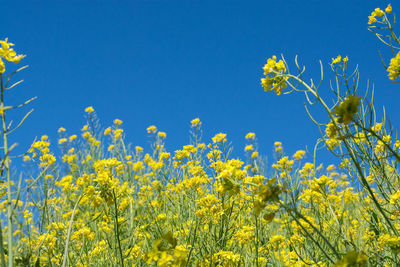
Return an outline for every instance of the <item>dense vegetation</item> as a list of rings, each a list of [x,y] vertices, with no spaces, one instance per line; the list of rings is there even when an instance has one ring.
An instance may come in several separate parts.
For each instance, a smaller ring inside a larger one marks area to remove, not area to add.
[[[96,113],[92,107],[85,108],[87,121],[80,135],[69,134],[66,129],[60,127],[58,142],[52,144],[46,135],[35,141],[23,157],[25,169],[19,170],[20,176],[14,176],[10,164],[13,145],[8,144],[8,136],[22,125],[29,112],[15,128],[9,128],[6,118],[7,111],[27,105],[33,98],[18,106],[6,106],[5,96],[17,83],[11,83],[14,74],[20,72],[23,67],[7,74],[5,62],[19,63],[25,56],[16,53],[6,38],[0,42],[1,114],[3,140],[1,162],[2,181],[0,185],[1,208],[0,241],[0,266],[275,266],[400,266],[400,236],[400,140],[384,119],[377,120],[373,102],[373,90],[358,91],[359,79],[358,69],[349,71],[349,57],[336,56],[329,65],[334,76],[331,86],[333,102],[324,100],[318,91],[321,86],[325,87],[322,62],[320,82],[303,80],[304,68],[295,60],[295,72],[290,72],[288,62],[274,56],[267,61],[261,83],[266,91],[273,91],[278,94],[303,93],[310,105],[320,105],[326,112],[327,122],[318,122],[308,113],[322,134],[317,143],[323,145],[342,162],[337,166],[327,164],[318,166],[304,160],[305,151],[299,150],[292,156],[286,155],[281,142],[275,142],[275,161],[269,169],[257,150],[257,139],[254,133],[247,133],[244,160],[232,158],[230,145],[224,132],[217,134],[210,141],[202,140],[202,124],[199,118],[191,120],[191,143],[172,153],[165,150],[166,134],[152,125],[146,129],[152,141],[152,150],[146,153],[142,147],[132,147],[125,142],[121,120],[115,119],[113,126],[100,130]],[[390,4],[385,10],[375,9],[369,18],[369,30],[388,46],[393,56],[387,69],[390,80],[396,80],[400,74],[400,42],[394,31],[394,17]],[[55,152],[57,144],[62,156],[56,159]]]

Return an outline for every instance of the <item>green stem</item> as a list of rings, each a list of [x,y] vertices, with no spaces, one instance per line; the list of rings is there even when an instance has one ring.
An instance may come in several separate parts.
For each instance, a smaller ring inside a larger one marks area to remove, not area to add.
[[[259,265],[259,261],[258,259],[259,257],[258,252],[259,242],[258,225],[258,216],[257,214],[253,214],[255,215],[256,231],[256,235],[255,239],[256,238],[255,242],[256,256],[256,267],[260,266]]]
[[[1,261],[1,265],[2,267],[6,267],[6,264],[4,252],[3,237],[3,233],[1,223],[0,224],[0,246],[1,254],[0,252]]]
[[[118,214],[117,198],[116,196],[114,188],[113,191],[114,200],[115,214],[115,221],[116,237],[117,239],[119,252],[120,256],[121,266],[124,267],[124,258],[123,256],[121,244],[119,235],[119,231]]]
[[[81,195],[75,204],[72,212],[70,221],[67,234],[65,247],[64,252],[63,262],[62,267],[66,267],[67,265],[68,257],[68,253],[70,237],[72,233],[72,230],[75,213],[79,203],[81,200],[83,196],[83,194],[81,194]]]
[[[13,253],[12,248],[13,250],[12,229],[12,207],[11,202],[12,198],[11,189],[11,178],[9,164],[9,155],[8,157],[9,152],[7,134],[7,129],[5,117],[4,106],[4,93],[3,76],[0,75],[1,92],[0,103],[0,112],[2,120],[2,133],[3,137],[4,161],[4,166],[6,170],[7,184],[7,192],[8,200],[7,211],[8,227],[7,231],[8,237],[7,235],[8,241],[8,266],[11,267],[13,266]]]
[[[389,219],[386,215],[381,206],[378,202],[375,196],[367,182],[355,156],[353,152],[346,141],[344,139],[344,143],[347,151],[348,151],[351,158],[360,176],[362,184],[367,190],[372,199],[374,204],[382,215],[396,236],[398,236],[398,232],[392,224]],[[327,105],[323,100],[318,94],[318,93],[311,88],[311,87],[302,80],[295,76],[288,74],[287,75],[287,76],[294,79],[304,86],[309,92],[315,96],[320,103],[321,103],[328,113],[332,121],[336,127],[338,127],[331,112],[331,111]]]
[[[335,255],[338,259],[340,259],[340,255],[338,253],[329,242],[319,231],[316,227],[303,216],[298,212],[294,209],[289,209],[291,208],[284,206],[286,205],[282,205],[288,212],[289,214],[296,222],[302,229],[306,234],[318,247],[325,255],[330,262],[335,263],[335,262],[322,247],[320,243],[316,240],[313,237],[306,229],[297,218],[293,215],[291,211],[292,211],[298,216],[305,221],[312,227],[314,231],[316,231],[319,235],[325,242]]]

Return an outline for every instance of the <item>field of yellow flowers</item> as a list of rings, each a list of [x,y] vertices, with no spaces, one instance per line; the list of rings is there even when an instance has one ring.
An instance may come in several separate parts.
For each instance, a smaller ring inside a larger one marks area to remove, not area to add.
[[[100,129],[95,111],[91,106],[85,109],[87,121],[80,135],[71,134],[64,128],[58,129],[59,139],[51,143],[46,135],[35,141],[23,157],[25,169],[16,178],[10,168],[13,145],[8,144],[8,135],[21,126],[30,113],[26,115],[16,127],[11,129],[6,118],[7,111],[28,105],[32,98],[18,106],[7,106],[5,101],[8,90],[19,84],[11,82],[14,75],[25,67],[6,73],[6,62],[19,63],[24,57],[13,50],[13,44],[6,39],[0,42],[0,64],[2,136],[3,140],[0,170],[3,178],[0,185],[1,209],[0,240],[0,266],[400,266],[400,141],[384,119],[377,120],[373,102],[373,90],[358,91],[359,72],[348,68],[349,57],[336,56],[329,65],[335,79],[331,88],[334,101],[325,101],[318,92],[324,77],[321,64],[321,82],[302,80],[304,69],[295,59],[295,72],[289,72],[289,65],[284,58],[271,57],[264,67],[264,76],[260,81],[266,91],[273,91],[277,94],[303,93],[309,105],[319,105],[325,109],[328,123],[317,122],[307,108],[307,112],[322,134],[318,142],[340,159],[341,164],[324,166],[304,161],[305,151],[299,150],[293,155],[286,155],[281,142],[274,143],[276,162],[269,168],[258,154],[256,134],[247,133],[244,160],[232,158],[226,133],[218,133],[210,141],[202,139],[202,123],[199,118],[192,119],[190,129],[191,143],[174,152],[167,152],[164,145],[166,133],[158,130],[156,126],[148,126],[147,131],[152,141],[152,150],[146,153],[141,146],[132,147],[124,141],[123,121],[116,119],[107,129]],[[390,47],[393,56],[387,69],[390,80],[396,80],[400,75],[400,42],[394,31],[392,8],[389,4],[384,10],[376,8],[369,18],[369,30]]]

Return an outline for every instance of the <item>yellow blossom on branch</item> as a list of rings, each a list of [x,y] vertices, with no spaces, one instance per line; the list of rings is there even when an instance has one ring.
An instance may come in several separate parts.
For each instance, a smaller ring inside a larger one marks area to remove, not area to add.
[[[4,73],[5,71],[5,67],[4,63],[1,59],[3,58],[7,61],[12,62],[16,64],[20,62],[21,59],[25,57],[25,55],[17,55],[15,51],[10,47],[15,45],[13,44],[8,42],[8,38],[7,38],[3,41],[0,40],[1,48],[0,46],[0,73]]]
[[[113,121],[116,126],[118,126],[122,124],[124,122],[120,121],[122,120],[116,119]]]
[[[388,4],[387,8],[385,10],[386,13],[391,14],[392,12],[392,8],[391,4]]]
[[[150,126],[146,129],[148,134],[152,133],[155,133],[157,131],[157,127],[153,125]]]
[[[341,55],[339,55],[335,58],[332,58],[332,64],[337,64],[341,62]]]
[[[254,140],[255,138],[255,133],[249,132],[250,133],[246,134],[245,139],[249,140],[250,139]]]
[[[378,21],[377,20],[374,16],[368,16],[369,19],[368,24],[372,24]]]
[[[163,139],[166,138],[166,133],[164,132],[158,132],[158,136]]]
[[[221,143],[221,142],[223,143],[227,141],[226,136],[226,134],[222,133],[220,133],[216,135],[212,138],[213,143]]]
[[[191,120],[191,127],[193,128],[198,126],[201,125],[201,122],[199,118],[194,118],[196,119]]]
[[[277,60],[276,56],[272,56],[274,57],[268,59],[267,62],[263,68],[264,72],[265,78],[261,78],[261,84],[265,91],[268,92],[272,91],[274,88],[275,94],[279,95],[283,92],[281,91],[287,87],[286,80],[288,79],[282,75],[286,72],[286,68],[285,64],[282,59],[277,62]]]
[[[92,106],[88,106],[90,107],[85,108],[85,112],[89,114],[93,112],[94,112],[94,110]]]
[[[399,77],[400,73],[400,52],[398,52],[395,57],[391,59],[390,64],[387,70],[387,71],[389,74],[389,78],[390,80],[394,80]]]
[[[380,8],[376,8],[372,13],[371,15],[374,16],[381,17],[385,14],[384,13]]]

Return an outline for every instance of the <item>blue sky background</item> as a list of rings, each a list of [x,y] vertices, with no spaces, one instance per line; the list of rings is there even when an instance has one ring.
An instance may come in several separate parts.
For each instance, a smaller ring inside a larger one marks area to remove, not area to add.
[[[339,54],[350,57],[350,67],[360,64],[360,91],[365,87],[368,79],[376,85],[376,107],[380,110],[383,104],[395,128],[400,127],[398,100],[400,96],[399,86],[390,82],[380,61],[378,51],[382,52],[387,63],[390,59],[390,52],[367,29],[368,16],[375,7],[385,8],[389,1],[318,1],[314,0],[300,1],[190,1],[51,1],[6,1],[2,3],[1,39],[8,37],[15,45],[16,52],[28,55],[22,62],[31,66],[17,76],[26,81],[7,95],[7,103],[16,103],[33,96],[39,97],[32,106],[35,110],[21,130],[11,137],[11,142],[20,142],[19,151],[26,150],[34,138],[47,133],[55,144],[58,128],[63,125],[70,134],[79,134],[84,122],[84,107],[94,106],[104,128],[111,125],[114,118],[122,119],[127,141],[144,147],[149,141],[145,129],[153,124],[167,133],[167,149],[173,151],[189,142],[190,120],[198,116],[202,120],[205,141],[209,142],[215,133],[224,132],[233,143],[235,155],[242,155],[245,134],[251,131],[257,134],[260,153],[271,155],[274,141],[282,141],[286,152],[291,155],[298,149],[312,148],[319,133],[304,111],[304,97],[299,94],[280,96],[265,93],[260,85],[263,66],[269,56],[283,54],[291,65],[296,54],[307,67],[308,77],[319,78],[319,58],[325,65],[326,78],[331,77],[328,63]],[[322,90],[329,91],[329,81],[325,80]],[[23,115],[15,111],[10,117],[16,119]],[[319,114],[318,118],[325,122],[327,117]],[[400,7],[392,3],[395,13]]]

